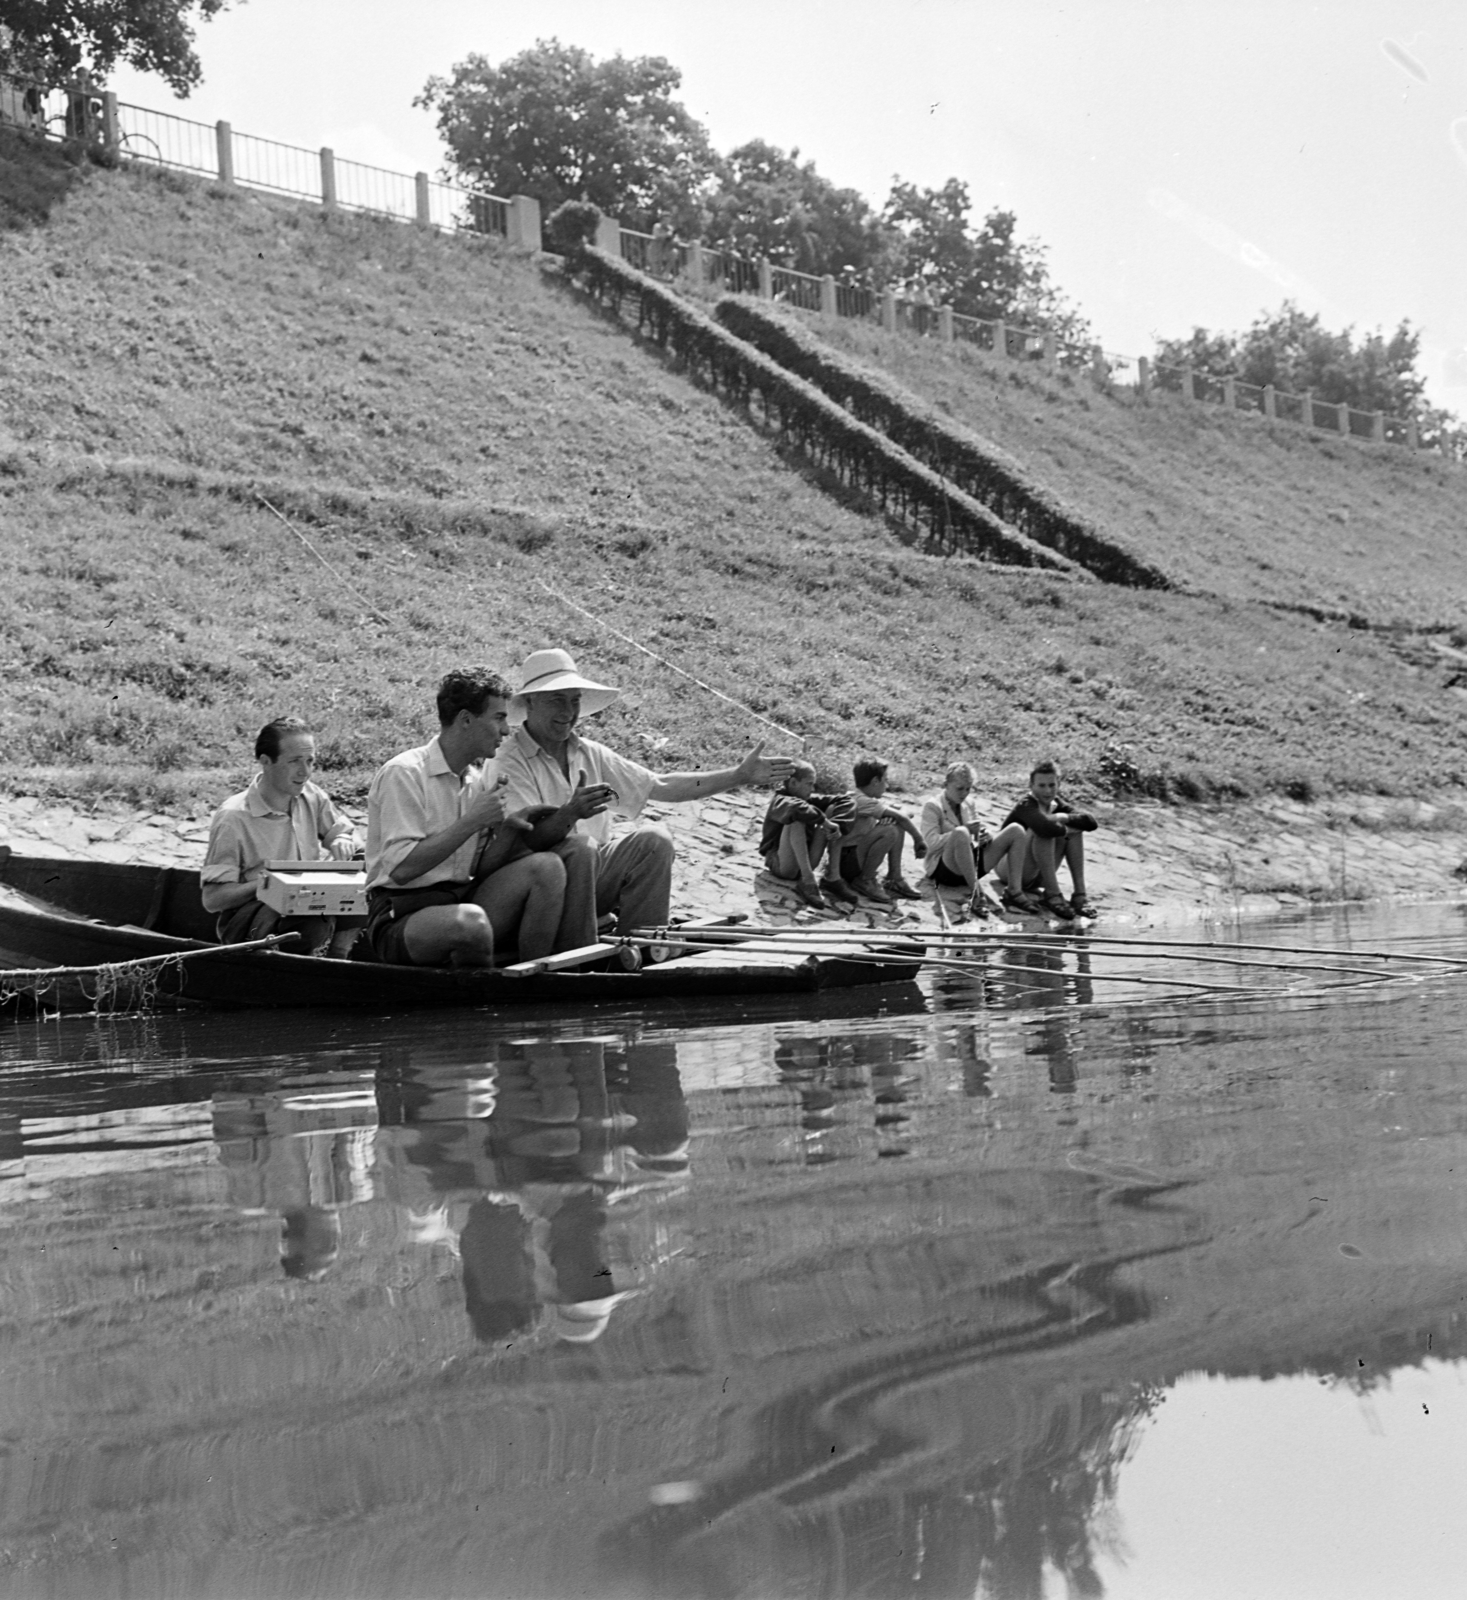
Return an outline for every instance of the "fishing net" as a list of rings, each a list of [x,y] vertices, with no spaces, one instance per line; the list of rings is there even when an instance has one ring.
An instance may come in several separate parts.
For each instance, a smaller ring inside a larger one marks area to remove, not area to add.
[[[67,1001],[79,994],[85,1003],[84,1014],[117,1015],[149,1012],[157,1008],[161,991],[170,996],[181,989],[184,953],[79,967],[0,970],[0,1013],[32,1015],[49,1011],[59,1012]]]

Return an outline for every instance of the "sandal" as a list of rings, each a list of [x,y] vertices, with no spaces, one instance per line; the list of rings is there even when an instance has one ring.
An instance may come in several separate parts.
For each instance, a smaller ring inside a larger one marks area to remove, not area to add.
[[[1076,913],[1069,903],[1060,895],[1046,896],[1042,907],[1051,915],[1060,921],[1070,921],[1075,919]]]
[[[1002,904],[1005,909],[1031,915],[1039,914],[1042,910],[1040,903],[1032,896],[1022,891],[1004,890],[1002,897]]]

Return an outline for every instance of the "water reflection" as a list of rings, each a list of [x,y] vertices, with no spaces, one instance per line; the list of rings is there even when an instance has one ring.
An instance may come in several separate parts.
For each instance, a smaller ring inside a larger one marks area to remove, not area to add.
[[[1467,1005],[1449,983],[1269,1008],[1229,1001],[1113,1007],[1088,994],[1078,958],[1018,949],[996,958],[979,1007],[950,987],[919,1013],[817,1019],[786,1009],[711,1027],[702,1017],[342,1022],[197,1017],[19,1027],[0,1036],[0,1312],[9,1339],[0,1392],[12,1447],[0,1517],[6,1593],[666,1595],[1127,1595],[1153,1536],[1126,1483],[1188,1373],[1376,1378],[1467,1357],[1460,1301],[1466,1231]]]

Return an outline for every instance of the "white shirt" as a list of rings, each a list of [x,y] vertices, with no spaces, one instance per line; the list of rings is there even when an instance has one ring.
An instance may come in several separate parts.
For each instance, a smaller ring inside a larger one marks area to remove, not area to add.
[[[234,884],[260,877],[267,862],[293,860],[310,861],[330,858],[330,845],[339,839],[355,840],[354,827],[335,808],[326,791],[308,781],[299,796],[291,798],[285,810],[278,810],[266,799],[258,774],[247,789],[226,799],[212,816],[201,881],[205,884]]]
[[[920,828],[928,852],[924,860],[924,874],[930,876],[934,873],[941,857],[941,848],[947,837],[960,826],[971,823],[982,825],[977,806],[971,795],[965,798],[959,807],[955,808],[944,789],[924,802],[921,813]]]
[[[474,862],[485,838],[481,830],[427,871],[404,885],[394,882],[390,873],[420,842],[457,822],[474,799],[497,783],[494,761],[471,764],[461,775],[454,772],[443,753],[438,736],[425,745],[403,752],[384,765],[374,777],[368,796],[367,887],[420,888],[442,884],[465,885],[472,881]]]
[[[609,810],[579,821],[572,831],[581,831],[598,844],[609,843],[613,813],[635,819],[641,812],[659,775],[598,743],[572,734],[567,744],[568,778],[556,758],[543,749],[524,727],[518,727],[502,745],[495,762],[508,783],[502,795],[507,813],[544,805],[560,808],[569,802],[582,774],[587,785],[607,784],[618,794]]]

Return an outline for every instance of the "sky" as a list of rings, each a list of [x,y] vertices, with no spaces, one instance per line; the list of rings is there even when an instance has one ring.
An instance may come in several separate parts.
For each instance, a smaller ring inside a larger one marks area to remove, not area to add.
[[[895,177],[931,187],[957,176],[969,185],[975,221],[996,205],[1016,212],[1020,235],[1046,245],[1052,282],[1085,313],[1105,349],[1133,356],[1197,326],[1238,332],[1289,297],[1332,327],[1390,331],[1405,318],[1419,331],[1429,399],[1467,417],[1467,0],[908,0],[907,4],[814,0],[533,0],[241,0],[197,33],[204,83],[183,103],[159,80],[120,70],[111,82],[123,100],[374,164],[437,174],[445,158],[432,113],[412,106],[428,79],[476,52],[496,64],[550,36],[595,55],[663,55],[682,72],[681,99],[724,152],[754,137],[798,151],[834,183],[857,188],[879,207]]]

